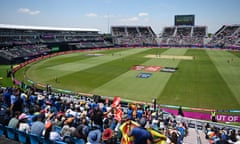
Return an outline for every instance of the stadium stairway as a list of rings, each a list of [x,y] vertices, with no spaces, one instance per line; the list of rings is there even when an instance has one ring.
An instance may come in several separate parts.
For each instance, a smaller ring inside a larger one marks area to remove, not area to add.
[[[201,143],[204,144],[208,144],[210,142],[205,138],[205,134],[202,130],[198,130],[200,139],[201,139]]]
[[[188,134],[184,139],[184,144],[196,144],[197,140],[197,134],[195,129],[193,128],[189,128],[188,130]]]
[[[194,128],[189,128],[188,130],[188,134],[184,139],[184,144],[207,144],[209,143],[205,137],[205,135],[203,131],[201,130],[197,130]]]

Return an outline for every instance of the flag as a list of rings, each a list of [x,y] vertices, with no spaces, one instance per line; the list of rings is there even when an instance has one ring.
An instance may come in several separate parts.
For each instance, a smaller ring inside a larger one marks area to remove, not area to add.
[[[115,111],[114,118],[115,120],[120,121],[122,120],[122,117],[123,113],[120,107],[118,107]]]
[[[131,120],[129,120],[125,122],[119,127],[119,129],[122,135],[121,144],[133,144],[134,138],[133,140],[133,136],[129,137],[128,138],[128,133],[130,132],[132,128],[140,126],[138,123]]]
[[[150,128],[146,129],[150,132],[153,138],[154,144],[166,144],[167,137],[159,132],[153,129]],[[158,139],[160,140],[157,140]]]
[[[119,105],[121,100],[122,99],[118,96],[115,96],[112,104],[112,107],[115,107]]]

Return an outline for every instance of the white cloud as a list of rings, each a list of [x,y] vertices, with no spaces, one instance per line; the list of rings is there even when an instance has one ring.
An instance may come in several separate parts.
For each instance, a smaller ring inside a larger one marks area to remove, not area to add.
[[[150,14],[143,12],[142,12],[138,14],[139,17],[148,16]]]
[[[135,22],[139,20],[139,18],[137,17],[132,17],[128,18],[122,20],[124,21],[131,22]]]
[[[27,8],[20,8],[19,7],[18,12],[21,13],[32,15],[36,15],[41,13],[40,12],[39,10],[31,10]]]
[[[95,13],[89,13],[85,15],[88,17],[95,17],[99,16]]]

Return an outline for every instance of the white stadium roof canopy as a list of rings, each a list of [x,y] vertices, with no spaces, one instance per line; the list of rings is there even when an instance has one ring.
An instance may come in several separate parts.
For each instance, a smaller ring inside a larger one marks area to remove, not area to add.
[[[59,31],[91,31],[97,32],[101,31],[97,29],[79,28],[69,28],[55,27],[39,26],[32,26],[16,25],[0,24],[0,28],[13,29],[17,29],[24,30],[22,29],[29,30],[44,30]]]

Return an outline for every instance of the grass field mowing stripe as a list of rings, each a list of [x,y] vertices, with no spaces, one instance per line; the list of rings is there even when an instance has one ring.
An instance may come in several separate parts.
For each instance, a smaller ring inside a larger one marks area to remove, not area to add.
[[[47,82],[52,83],[58,87],[69,89],[76,91],[84,92],[88,92],[97,87],[105,83],[119,75],[120,75],[126,71],[128,71],[131,66],[136,63],[143,63],[141,62],[147,60],[147,58],[143,59],[139,59],[139,55],[141,55],[141,53],[146,53],[144,52],[148,51],[152,49],[130,49],[130,50],[122,52],[121,51],[121,55],[117,54],[106,56],[101,57],[101,60],[95,61],[94,66],[89,67],[84,69],[80,69],[79,68],[77,72],[70,73],[59,78],[60,83],[55,84],[53,79]],[[138,57],[132,57],[132,55],[136,55]],[[63,84],[65,84],[65,83],[69,84],[68,86]],[[90,62],[86,62],[87,65]]]
[[[58,65],[62,65],[64,63],[76,63],[81,61],[85,59],[89,59],[94,57],[88,56],[85,55],[95,53],[101,54],[105,54],[120,53],[124,51],[128,50],[130,49],[126,49],[118,48],[120,49],[105,50],[97,50],[87,51],[79,52],[57,56],[44,60],[42,60],[42,62],[38,64],[38,69],[46,69],[48,67],[53,67]]]
[[[175,72],[169,80],[162,94],[157,99],[159,103],[178,105],[195,107],[210,108],[217,108],[221,107],[228,108],[235,108],[240,107],[233,97],[229,97],[233,93],[228,89],[227,85],[218,72],[215,66],[209,57],[205,50],[201,50],[189,49],[185,55],[190,55],[195,57],[195,59],[191,61],[184,60],[178,65],[179,69],[176,73]],[[228,95],[228,99],[224,98]]]
[[[75,61],[71,62],[65,63],[65,59],[61,59],[63,60],[63,62],[59,61],[59,64],[55,65],[50,65],[52,64],[47,65],[44,70],[41,65],[44,65],[45,63],[49,63],[48,60],[42,62],[40,62],[34,65],[28,70],[28,74],[27,76],[31,78],[34,81],[42,82],[49,81],[55,77],[59,78],[63,76],[93,67],[97,66],[98,65],[106,63],[113,60],[122,59],[127,56],[133,54],[144,51],[148,50],[146,49],[123,49],[120,51],[112,51],[114,52],[114,56],[112,56],[112,54],[113,53],[102,56],[96,57],[86,58],[85,54],[80,53],[79,58],[81,60],[76,60],[76,57],[73,58]],[[41,67],[40,69],[37,67]],[[50,58],[49,60],[52,61]],[[70,61],[72,60],[67,60]]]
[[[219,51],[207,50],[207,52],[210,57],[221,75],[225,81],[232,92],[233,95],[235,97],[238,102],[238,103],[240,107],[240,57],[237,56],[229,52],[225,51]],[[228,96],[232,96],[232,95],[228,95]]]
[[[122,98],[136,100],[142,101],[146,101],[150,102],[153,98],[157,98],[157,97],[161,92],[167,82],[169,78],[172,74],[168,73],[152,72],[152,76],[150,78],[146,79],[136,78],[136,76],[142,71],[134,71],[130,70],[105,84],[93,90],[92,92],[97,94],[106,95],[110,96],[117,95],[121,96]],[[140,64],[150,66],[152,65],[157,66],[165,66],[176,67],[180,61],[181,60],[165,59],[161,59],[151,58],[149,59],[143,63]],[[184,53],[188,50],[186,49],[169,49],[165,51],[165,49],[153,49],[151,54],[158,53],[156,54],[171,55],[184,55]]]

